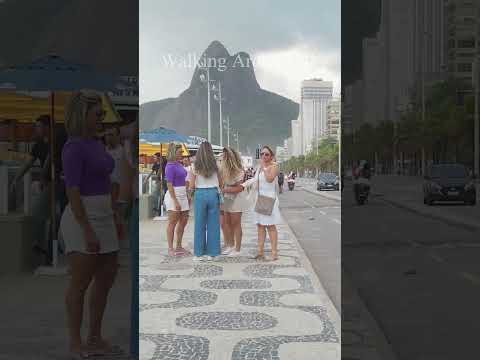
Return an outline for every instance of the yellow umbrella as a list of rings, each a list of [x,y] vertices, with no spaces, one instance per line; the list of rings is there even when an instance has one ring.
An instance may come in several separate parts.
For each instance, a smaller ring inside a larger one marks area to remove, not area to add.
[[[140,144],[139,142],[139,155],[143,155],[152,156],[157,153],[161,153],[163,157],[167,155],[168,147],[169,144],[157,144],[159,145],[154,144],[141,142]],[[182,155],[185,156],[189,156],[190,154],[188,150],[185,145],[186,144],[181,144],[182,148]]]
[[[39,116],[44,115],[51,114],[51,95],[44,97],[26,93],[26,94],[7,92],[0,92],[0,120],[15,120],[19,123],[33,123]],[[57,123],[63,123],[64,119],[65,107],[72,93],[62,92],[55,93],[54,103],[54,118]],[[121,122],[122,119],[113,106],[110,99],[107,95],[102,95],[102,106],[105,113],[105,117],[102,123],[114,123]]]

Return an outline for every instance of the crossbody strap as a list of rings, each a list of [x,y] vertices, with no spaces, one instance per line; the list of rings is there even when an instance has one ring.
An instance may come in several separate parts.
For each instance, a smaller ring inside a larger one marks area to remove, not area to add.
[[[259,196],[260,194],[259,190],[260,186],[259,181],[261,171],[264,170],[260,167],[259,166],[257,181],[257,192]],[[276,201],[277,194],[278,188],[277,190],[278,180],[276,183],[274,179],[275,187],[275,199]]]

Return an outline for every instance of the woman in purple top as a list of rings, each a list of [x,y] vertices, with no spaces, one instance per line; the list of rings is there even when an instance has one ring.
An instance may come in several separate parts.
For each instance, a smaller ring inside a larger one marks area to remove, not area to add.
[[[165,204],[168,214],[167,238],[168,244],[168,252],[169,256],[183,255],[189,252],[182,247],[182,241],[184,230],[188,222],[189,212],[189,206],[190,200],[187,193],[187,188],[188,184],[186,180],[187,176],[187,172],[182,163],[182,146],[173,144],[169,145],[167,158],[168,162],[165,171],[165,176],[167,183],[168,191],[165,196]],[[176,249],[173,248],[174,233],[176,232]]]
[[[110,176],[114,167],[114,160],[108,153],[102,143],[95,138],[97,126],[104,116],[101,104],[101,99],[96,93],[83,91],[73,96],[65,114],[65,125],[69,138],[63,148],[62,157],[66,188],[69,203],[61,218],[61,230],[71,274],[71,278],[66,294],[66,301],[71,358],[80,359],[92,354],[108,354],[119,351],[103,339],[101,332],[103,316],[109,292],[115,279],[118,266],[117,257],[119,246],[112,209]],[[81,327],[85,294],[91,283],[89,332],[86,343],[82,343]]]

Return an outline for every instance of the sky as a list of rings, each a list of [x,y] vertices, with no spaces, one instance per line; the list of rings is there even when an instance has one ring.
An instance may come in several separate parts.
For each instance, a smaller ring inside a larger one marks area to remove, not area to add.
[[[298,102],[300,97],[300,87],[302,79],[319,78],[334,82],[334,94],[338,95],[340,91],[341,45],[340,23],[341,13],[341,1],[335,0],[254,0],[232,1],[206,0],[199,1],[183,0],[140,0],[139,45],[140,64],[139,69],[140,103],[172,97],[176,97],[189,86],[195,67],[173,66],[163,59],[169,56],[174,59],[191,56],[199,58],[212,41],[217,40],[223,44],[231,55],[243,51],[248,53],[253,60],[258,83],[263,89],[274,92]]]

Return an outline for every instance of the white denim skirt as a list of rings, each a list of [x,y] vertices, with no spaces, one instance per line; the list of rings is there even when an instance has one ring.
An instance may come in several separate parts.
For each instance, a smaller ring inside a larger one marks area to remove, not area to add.
[[[115,252],[119,250],[119,242],[114,220],[110,194],[105,195],[93,196],[82,196],[81,199],[83,204],[89,221],[100,243],[100,249],[99,253],[103,254]],[[83,230],[77,221],[69,203],[65,209],[60,222],[60,230],[63,241],[65,245],[65,253],[78,252],[87,254],[91,253],[86,250],[86,243]]]
[[[177,199],[181,206],[181,211],[189,211],[190,209],[187,194],[187,190],[185,186],[181,186],[179,187],[174,187],[175,195]],[[170,195],[170,194],[169,190],[167,192],[164,199],[167,212],[168,211],[177,211],[175,207],[175,203]]]

